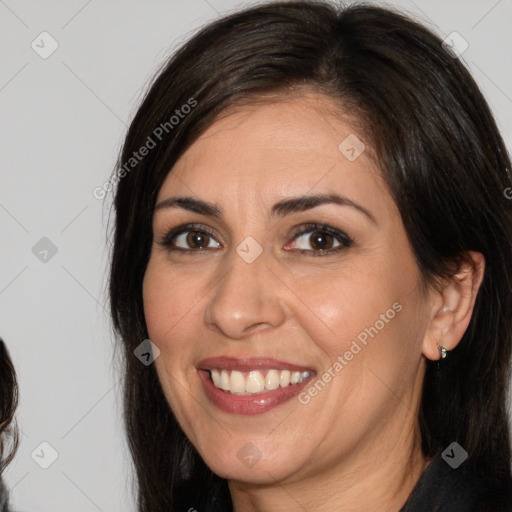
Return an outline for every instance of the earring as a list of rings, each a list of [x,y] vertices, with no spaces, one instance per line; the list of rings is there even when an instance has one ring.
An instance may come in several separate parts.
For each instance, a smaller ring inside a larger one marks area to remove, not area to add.
[[[441,358],[439,359],[445,359],[447,356],[447,352],[448,352],[446,348],[438,344],[437,346],[441,353]],[[441,370],[440,369],[440,360],[438,360],[437,363],[437,371]]]

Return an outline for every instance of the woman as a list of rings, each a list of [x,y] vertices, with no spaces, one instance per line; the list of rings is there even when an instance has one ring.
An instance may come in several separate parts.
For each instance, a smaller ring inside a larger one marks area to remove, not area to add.
[[[125,418],[137,476],[139,511],[213,510],[217,511],[322,510],[379,511],[512,511],[509,436],[506,397],[510,364],[511,314],[512,209],[504,193],[511,185],[510,160],[486,101],[463,64],[444,48],[440,39],[422,26],[391,10],[369,6],[338,8],[323,2],[275,2],[241,11],[208,25],[177,51],[157,77],[132,122],[115,172],[115,224],[110,283],[112,315],[125,352]]]
[[[17,406],[18,397],[16,375],[6,347],[2,339],[0,339],[0,477],[4,469],[9,464],[13,457],[18,444],[18,440],[17,431],[13,424],[14,413]],[[4,512],[8,512],[8,495],[7,490],[0,478],[0,511]]]

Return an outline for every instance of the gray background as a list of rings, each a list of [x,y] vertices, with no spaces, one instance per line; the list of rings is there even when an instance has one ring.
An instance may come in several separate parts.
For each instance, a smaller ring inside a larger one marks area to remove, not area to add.
[[[151,77],[165,58],[198,27],[221,14],[251,3],[232,0],[103,1],[95,0],[42,1],[0,0],[0,52],[1,160],[0,215],[1,236],[0,285],[0,334],[8,345],[20,378],[21,402],[17,416],[22,432],[20,449],[5,475],[16,511],[134,511],[131,489],[131,470],[120,419],[120,392],[118,368],[112,363],[115,340],[110,331],[106,304],[107,224],[110,201],[97,200],[91,191],[108,180],[127,126]],[[404,7],[434,28],[444,38],[456,30],[470,45],[462,55],[489,101],[509,148],[512,138],[511,0],[415,0],[387,2]],[[45,60],[31,46],[33,40],[41,53],[52,48],[48,36],[38,37],[45,30],[58,44],[58,49]],[[39,466],[51,463],[53,450],[59,455],[47,470]]]

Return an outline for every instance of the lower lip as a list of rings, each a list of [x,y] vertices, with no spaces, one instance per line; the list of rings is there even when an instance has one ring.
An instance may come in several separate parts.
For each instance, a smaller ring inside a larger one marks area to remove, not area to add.
[[[237,395],[217,388],[212,382],[208,371],[204,370],[198,370],[199,376],[202,382],[207,396],[214,404],[222,410],[231,414],[254,415],[264,413],[280,405],[298,395],[304,387],[315,375],[314,373],[299,384],[291,385],[284,388],[279,388],[256,395]]]

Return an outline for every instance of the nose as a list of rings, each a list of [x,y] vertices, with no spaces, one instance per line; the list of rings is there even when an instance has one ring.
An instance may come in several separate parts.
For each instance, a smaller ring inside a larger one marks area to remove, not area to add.
[[[205,309],[204,318],[207,327],[221,333],[225,336],[234,339],[241,339],[254,332],[281,325],[285,320],[285,312],[283,306],[284,292],[282,282],[274,276],[274,271],[268,267],[264,251],[253,263],[248,263],[234,251],[228,263],[228,269],[223,271],[223,276],[215,287]]]

